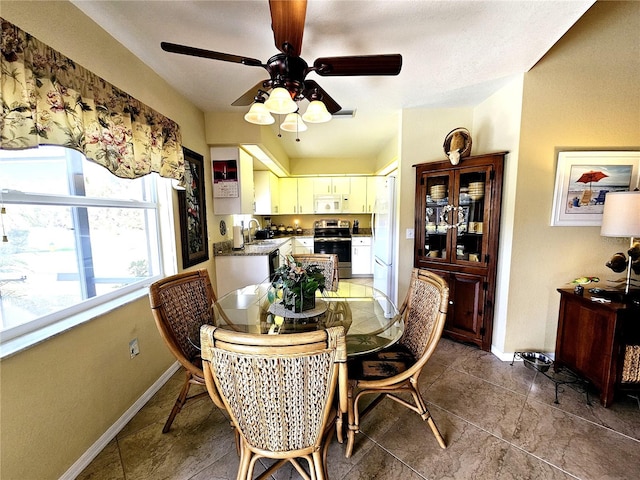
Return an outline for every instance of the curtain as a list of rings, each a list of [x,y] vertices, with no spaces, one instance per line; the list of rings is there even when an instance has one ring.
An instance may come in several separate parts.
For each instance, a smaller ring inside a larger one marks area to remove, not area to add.
[[[0,120],[0,149],[23,149],[46,145],[58,145],[79,150],[89,159],[103,166],[119,177],[135,178],[155,171],[162,176],[183,181],[184,165],[180,129],[177,124],[94,74],[4,19],[0,18],[2,24],[0,94],[2,113]]]

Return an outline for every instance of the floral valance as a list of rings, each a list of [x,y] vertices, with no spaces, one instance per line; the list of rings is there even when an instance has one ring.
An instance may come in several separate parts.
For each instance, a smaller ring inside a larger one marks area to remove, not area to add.
[[[0,18],[2,24],[0,94],[2,113],[0,120],[0,149],[22,149],[46,145],[58,145],[79,150],[89,159],[105,167],[121,178],[135,178],[152,172],[182,181],[184,174],[184,163],[179,125],[94,74],[4,19]]]

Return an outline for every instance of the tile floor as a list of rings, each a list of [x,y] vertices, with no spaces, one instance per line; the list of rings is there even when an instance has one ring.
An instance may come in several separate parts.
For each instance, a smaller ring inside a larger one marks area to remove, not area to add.
[[[569,388],[559,394],[560,405],[554,404],[554,386],[550,380],[517,362],[513,365],[477,348],[442,339],[420,380],[422,392],[432,414],[448,445],[446,450],[440,449],[428,426],[415,414],[386,399],[363,420],[362,432],[357,435],[353,457],[344,459],[344,447],[334,440],[329,451],[329,475],[333,480],[350,479],[404,480],[475,479],[600,479],[640,479],[640,408],[637,400],[627,396],[621,397],[608,409],[601,408],[595,395],[587,406],[585,395]],[[182,382],[182,373],[178,371],[82,473],[78,479],[137,479],[229,480],[235,478],[238,465],[233,436],[227,419],[206,397],[186,408],[177,417],[169,434],[162,434],[161,430]],[[273,477],[278,480],[300,478],[293,468],[284,467]]]

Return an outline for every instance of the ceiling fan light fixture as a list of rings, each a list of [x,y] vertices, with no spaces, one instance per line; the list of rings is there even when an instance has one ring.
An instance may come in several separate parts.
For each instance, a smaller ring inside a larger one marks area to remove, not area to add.
[[[264,103],[260,103],[256,102],[251,107],[249,111],[245,114],[244,118],[247,122],[259,125],[268,125],[273,124],[275,120],[269,111],[265,106]]]
[[[296,111],[298,107],[295,101],[291,97],[289,91],[282,87],[276,87],[270,94],[264,105],[270,112],[278,114],[288,114]]]
[[[325,105],[322,101],[318,100],[314,100],[309,103],[306,111],[301,118],[306,122],[311,123],[324,123],[330,121],[332,117],[328,111]]]
[[[284,122],[280,126],[281,129],[285,131],[294,133],[306,131],[308,127],[306,125],[298,113],[289,113],[285,118]]]

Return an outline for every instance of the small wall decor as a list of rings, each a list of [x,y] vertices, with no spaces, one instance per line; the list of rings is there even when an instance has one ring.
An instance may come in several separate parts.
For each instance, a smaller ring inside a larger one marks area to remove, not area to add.
[[[457,165],[462,158],[470,156],[472,145],[472,139],[469,131],[465,128],[456,128],[447,134],[443,144],[443,148],[445,153],[453,165]]]
[[[551,226],[599,226],[602,222],[602,215],[607,193],[632,190],[638,186],[638,172],[640,164],[640,151],[559,151],[558,154]]]
[[[203,156],[183,147],[185,165],[185,190],[178,192],[180,229],[182,248],[182,263],[184,268],[209,260],[204,178],[204,161]]]

